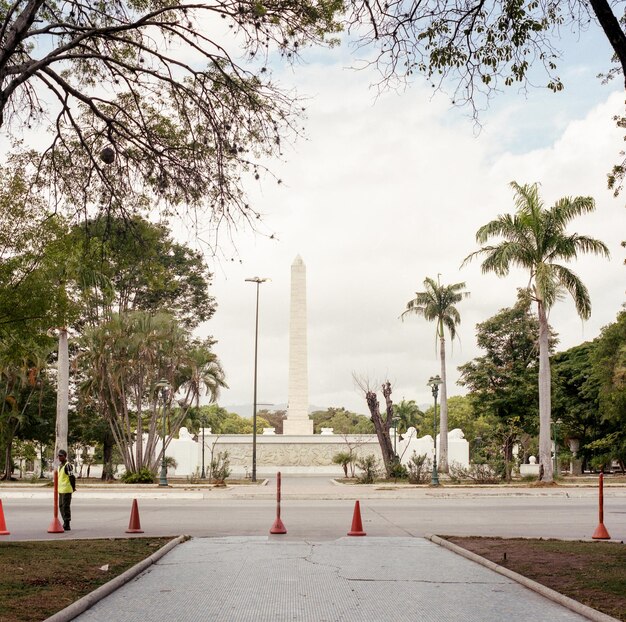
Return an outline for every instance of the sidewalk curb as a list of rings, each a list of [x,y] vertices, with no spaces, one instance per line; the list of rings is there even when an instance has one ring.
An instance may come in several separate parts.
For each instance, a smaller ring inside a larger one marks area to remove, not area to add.
[[[595,622],[620,622],[618,619],[598,611],[520,574],[499,565],[477,554],[467,550],[436,535],[426,534],[424,538],[451,551],[492,570],[515,581],[549,599]]]
[[[69,622],[98,602],[118,589],[155,563],[171,550],[179,544],[190,539],[191,536],[181,535],[166,544],[158,550],[148,557],[90,593],[79,599],[62,610],[47,618],[44,622]]]

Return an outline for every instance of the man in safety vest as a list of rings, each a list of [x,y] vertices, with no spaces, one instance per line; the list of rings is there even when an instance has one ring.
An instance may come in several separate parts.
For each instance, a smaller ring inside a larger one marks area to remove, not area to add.
[[[70,475],[72,475],[73,469],[72,465],[67,460],[67,452],[63,449],[58,450],[58,457],[60,464],[58,468],[58,499],[59,511],[63,520],[63,529],[70,532],[71,510],[71,504],[73,489],[71,484]]]

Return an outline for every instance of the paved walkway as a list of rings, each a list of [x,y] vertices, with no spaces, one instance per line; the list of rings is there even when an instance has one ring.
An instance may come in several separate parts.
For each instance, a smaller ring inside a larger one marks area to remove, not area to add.
[[[291,542],[271,537],[196,538],[179,545],[141,575],[92,607],[77,618],[81,622],[210,621],[243,622],[416,622],[499,622],[503,620],[522,620],[526,622],[573,622],[587,619],[492,571],[422,538],[344,537],[331,542]]]

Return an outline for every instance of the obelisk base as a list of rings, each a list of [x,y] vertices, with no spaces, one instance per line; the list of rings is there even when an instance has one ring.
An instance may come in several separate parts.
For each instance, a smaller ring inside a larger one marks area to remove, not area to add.
[[[293,420],[285,419],[283,422],[283,435],[313,435],[313,420]]]

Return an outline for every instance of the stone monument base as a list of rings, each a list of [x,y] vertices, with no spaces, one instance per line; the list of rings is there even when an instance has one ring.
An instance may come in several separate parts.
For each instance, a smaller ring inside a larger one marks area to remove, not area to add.
[[[312,420],[293,420],[285,419],[283,422],[283,435],[313,435],[313,427],[314,425]]]

